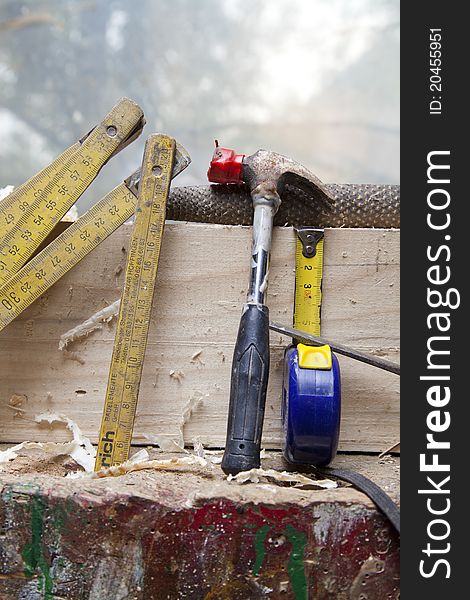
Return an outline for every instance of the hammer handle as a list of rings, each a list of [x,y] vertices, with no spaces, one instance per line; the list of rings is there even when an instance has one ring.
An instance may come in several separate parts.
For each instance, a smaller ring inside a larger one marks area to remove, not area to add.
[[[225,473],[232,474],[260,467],[260,451],[269,369],[269,311],[265,305],[247,303],[244,307],[233,357],[228,425],[225,451],[221,466]]]

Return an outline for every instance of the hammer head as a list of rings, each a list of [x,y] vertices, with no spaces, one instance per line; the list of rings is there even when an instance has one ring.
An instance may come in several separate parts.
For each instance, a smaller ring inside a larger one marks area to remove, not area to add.
[[[275,152],[264,150],[259,150],[251,156],[238,155],[232,150],[217,146],[208,172],[209,181],[220,183],[246,183],[249,187],[253,197],[280,197],[286,185],[298,188],[310,196],[327,204],[334,204],[334,199],[320,180],[305,167],[289,158]]]

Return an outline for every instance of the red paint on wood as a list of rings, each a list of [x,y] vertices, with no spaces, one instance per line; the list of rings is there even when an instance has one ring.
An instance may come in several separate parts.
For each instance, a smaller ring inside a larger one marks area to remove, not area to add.
[[[48,490],[18,485],[4,486],[0,504],[0,516],[3,536],[0,548],[0,598],[37,598],[38,588],[43,598],[53,598],[53,594],[72,600],[84,598],[97,599],[124,597],[149,600],[154,599],[254,599],[389,600],[399,598],[398,539],[384,517],[364,505],[315,501],[315,493],[308,507],[293,504],[271,505],[237,502],[222,498],[199,501],[196,506],[171,508],[171,489],[164,504],[139,496],[106,493],[97,496],[84,492],[65,497]]]

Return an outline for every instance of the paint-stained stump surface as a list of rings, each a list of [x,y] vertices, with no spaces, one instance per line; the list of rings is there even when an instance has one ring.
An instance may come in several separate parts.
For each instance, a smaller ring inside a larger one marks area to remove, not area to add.
[[[56,461],[54,475],[27,473],[27,465],[19,457],[0,471],[0,522],[0,599],[145,599],[293,599],[386,600],[399,598],[398,539],[393,530],[364,495],[348,486],[330,490],[315,490],[284,487],[272,484],[239,484],[225,481],[218,467],[211,469],[188,467],[182,472],[141,471],[115,478],[84,480],[65,479],[58,471],[70,469]],[[338,457],[335,466],[347,468],[356,460],[364,473],[379,476],[393,488],[389,492],[396,497],[398,460],[393,457],[379,463],[377,457]],[[270,453],[264,464],[265,468],[279,466],[279,457]]]

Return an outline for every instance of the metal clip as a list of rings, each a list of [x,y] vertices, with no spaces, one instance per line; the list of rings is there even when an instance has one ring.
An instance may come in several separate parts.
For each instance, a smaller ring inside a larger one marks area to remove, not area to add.
[[[317,244],[324,236],[324,230],[316,228],[297,228],[296,232],[302,244],[302,253],[305,258],[313,258],[316,254],[316,250]]]

